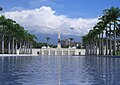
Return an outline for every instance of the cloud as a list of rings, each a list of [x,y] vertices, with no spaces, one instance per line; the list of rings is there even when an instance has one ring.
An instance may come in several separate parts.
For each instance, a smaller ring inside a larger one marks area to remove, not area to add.
[[[97,18],[86,19],[80,18],[70,18],[64,15],[55,15],[56,11],[52,10],[51,7],[42,6],[42,7],[31,10],[14,11],[12,12],[5,12],[4,16],[5,15],[8,18],[10,18],[16,21],[25,27],[26,29],[35,33],[55,34],[58,33],[59,29],[61,32],[61,34],[66,35],[72,35],[81,36],[85,34],[96,24],[97,20]]]

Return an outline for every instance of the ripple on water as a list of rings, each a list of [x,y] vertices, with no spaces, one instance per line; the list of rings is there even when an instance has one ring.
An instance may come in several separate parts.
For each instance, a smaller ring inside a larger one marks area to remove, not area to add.
[[[120,85],[120,67],[119,69],[120,63],[120,58],[106,57],[80,56],[41,56],[37,57],[33,56],[34,57],[28,56],[30,57],[24,56],[20,57],[22,56],[11,57],[7,56],[9,57],[0,57],[0,85],[59,85],[57,84],[64,85]]]

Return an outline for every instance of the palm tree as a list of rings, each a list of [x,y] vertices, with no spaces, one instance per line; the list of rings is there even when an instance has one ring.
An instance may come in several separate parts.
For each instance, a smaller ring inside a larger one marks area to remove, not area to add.
[[[17,51],[16,50],[17,45],[16,47],[17,44],[17,39],[16,41],[17,37],[17,32],[18,34],[17,29],[18,26],[17,25],[19,24],[15,23],[14,25],[13,23],[12,34],[12,52],[13,54]],[[16,44],[16,45],[15,46],[15,44]]]
[[[70,41],[70,47],[71,45],[71,44],[74,39],[75,38],[68,38]]]
[[[106,14],[105,16],[105,11],[103,11],[103,13],[104,15],[98,19],[101,20],[103,22],[104,28],[103,30],[105,30],[105,34],[106,38],[105,37],[106,40],[106,44],[105,42],[106,48],[106,56],[108,53],[108,24],[107,26],[108,22],[108,18]]]
[[[119,45],[120,39],[119,41],[120,37],[120,24],[117,25],[116,33],[117,35],[116,34],[117,40],[117,51],[119,51]]]
[[[98,19],[100,20],[91,32],[91,29],[87,35],[83,37],[84,39],[82,40],[86,40],[87,45],[89,42],[90,50],[90,54],[95,54],[93,53],[92,52],[93,48],[92,48],[94,45],[93,41],[95,41],[94,37],[96,34],[97,38],[99,35],[99,53],[100,55],[104,55],[104,46],[105,46],[103,42],[104,42],[104,36],[103,36],[105,32],[106,38],[106,56],[108,53],[108,36],[109,38],[109,54],[112,55],[112,40],[114,40],[113,49],[113,55],[116,55],[116,35],[117,29],[116,31],[119,20],[118,19],[120,16],[120,10],[117,6],[117,8],[112,7],[109,9],[105,9],[103,12],[103,16]],[[89,51],[86,49],[87,50],[86,53]],[[85,39],[89,38],[88,39],[88,40]],[[96,29],[97,27],[97,31]],[[109,27],[109,31],[108,29]]]
[[[94,30],[90,30],[88,34],[82,37],[83,39],[83,44],[85,44],[85,48],[86,50],[85,54],[89,55],[87,54],[94,55],[98,52],[95,51],[95,44],[96,46],[96,50],[97,48],[97,44],[94,42],[98,42],[96,41],[97,35],[97,29],[92,29]]]
[[[11,52],[10,48],[11,50],[10,46],[11,48],[11,40],[12,42],[12,52],[14,54],[16,49],[17,52],[18,47],[18,45],[20,49],[22,46],[22,40],[24,42],[24,46],[29,48],[26,48],[24,52],[27,51],[27,49],[30,49],[30,41],[32,43],[34,40],[35,36],[34,36],[30,34],[25,30],[24,29],[24,28],[17,23],[11,19],[7,19],[3,16],[0,16],[0,34],[3,34],[0,36],[2,36],[1,40],[2,46],[1,45],[2,49],[2,53],[4,54],[6,50],[8,50],[8,53],[11,53],[10,50]],[[8,43],[8,48],[9,49],[6,49],[7,46],[6,46]],[[28,52],[27,53],[31,52],[28,50]],[[18,43],[19,42],[21,43]]]
[[[15,47],[14,45],[15,49],[15,51],[17,54],[18,44],[21,34],[20,35],[21,30],[21,26],[20,25],[16,23],[15,25],[14,23],[15,29],[14,27],[15,32],[14,36],[15,40]]]
[[[101,39],[99,38],[101,30],[99,29],[98,28],[96,24],[93,28],[94,29],[93,38],[94,36],[94,40],[95,46],[94,44],[95,48],[95,53],[93,54],[97,55],[98,53],[97,54],[98,43],[100,42],[97,42]]]
[[[24,37],[24,27],[20,26],[19,27],[18,31],[19,29],[19,31],[17,35],[18,35],[19,48],[19,53],[21,54],[23,50],[22,51]]]
[[[7,32],[8,36],[7,34],[8,38],[8,52],[10,55],[11,52],[11,48],[10,50],[11,44],[11,38],[12,34],[13,30],[12,32],[13,24],[16,22],[11,19],[7,19],[6,22],[7,20]]]
[[[106,9],[104,10],[104,13],[107,16],[108,22],[110,24],[110,31],[111,31],[111,25],[113,25],[113,40],[114,40],[114,44],[113,44],[113,55],[116,55],[116,26],[118,24],[118,22],[119,21],[118,18],[120,17],[120,9],[118,7],[115,8],[115,7],[111,7],[110,9]],[[110,44],[111,44],[111,41]],[[110,34],[112,34],[110,33]],[[110,49],[111,50],[111,48]],[[110,35],[111,36],[111,35]],[[111,53],[110,54],[111,54]]]
[[[101,20],[100,23],[99,21],[95,27],[98,28],[98,33],[96,34],[99,34],[99,55],[103,55],[104,53],[104,49],[103,40],[103,36],[104,32],[103,32],[105,28],[105,26],[103,22]]]
[[[112,22],[113,22],[114,27],[113,32],[114,36],[114,40],[113,51],[113,55],[116,55],[116,25],[117,25],[119,20],[118,19],[120,16],[120,10],[117,6],[117,8],[111,7],[110,9],[111,21]]]
[[[2,54],[4,54],[4,40],[6,27],[6,18],[3,16],[0,17],[0,22],[2,34]]]
[[[34,41],[35,40],[38,38],[34,35],[30,34],[29,35],[29,49],[30,49],[29,53],[32,54],[32,44]]]

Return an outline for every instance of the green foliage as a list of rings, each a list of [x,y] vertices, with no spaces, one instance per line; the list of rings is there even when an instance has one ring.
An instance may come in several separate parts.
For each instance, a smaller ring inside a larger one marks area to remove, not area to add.
[[[120,55],[120,50],[117,50],[117,55]]]
[[[117,6],[116,8],[114,7],[109,8],[111,9],[107,9],[103,10],[103,15],[98,19],[99,21],[93,28],[93,30],[90,30],[88,34],[87,34],[82,37],[83,39],[82,38],[83,44],[88,43],[91,39],[95,40],[98,39],[98,35],[100,35],[107,27],[108,29],[108,24],[110,24],[114,22],[115,24],[114,23],[115,27],[119,28],[115,31],[117,32],[117,35],[120,27],[118,23],[119,21],[120,23],[120,20],[118,19],[120,16],[120,10]],[[113,30],[109,30],[109,32],[114,32],[113,31]],[[109,35],[114,34],[112,33]]]
[[[0,15],[0,33],[4,32],[6,36],[13,37],[17,38],[15,39],[20,39],[20,38],[24,40],[31,41],[35,41],[33,40],[37,38],[33,35],[27,32],[24,28],[24,27],[21,26],[17,23],[15,22],[17,21],[13,21],[12,19],[6,19],[6,17],[2,15],[1,17]]]
[[[48,46],[52,48],[56,48],[57,46],[53,44],[49,44],[42,42],[38,42],[34,41],[33,46],[33,48],[42,48],[44,46],[48,47],[46,46]]]
[[[2,50],[3,48],[5,52],[3,53],[7,53],[8,51],[8,46],[9,48],[8,44],[9,42],[12,43],[12,39],[14,38],[15,42],[18,43],[18,46],[21,46],[19,44],[21,43],[19,42],[32,43],[34,40],[35,42],[36,37],[33,35],[29,33],[27,33],[29,32],[25,30],[24,27],[23,28],[20,24],[16,23],[17,22],[11,19],[7,19],[5,16],[1,15],[3,16],[0,16],[0,35],[1,39],[0,43],[3,41],[4,41],[4,45],[2,44],[0,44],[1,46],[0,47],[2,47]],[[2,39],[2,37],[4,34],[4,39]]]

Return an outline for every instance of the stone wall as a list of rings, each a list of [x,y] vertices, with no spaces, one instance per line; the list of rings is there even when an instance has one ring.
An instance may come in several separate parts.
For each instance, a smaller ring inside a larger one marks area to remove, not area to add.
[[[32,49],[32,54],[37,55],[85,55],[85,49],[80,49],[70,48],[66,49],[68,48],[44,48],[40,49]]]

